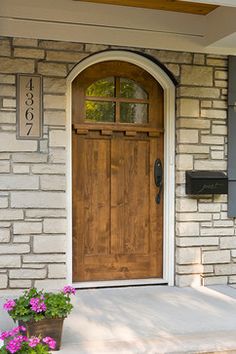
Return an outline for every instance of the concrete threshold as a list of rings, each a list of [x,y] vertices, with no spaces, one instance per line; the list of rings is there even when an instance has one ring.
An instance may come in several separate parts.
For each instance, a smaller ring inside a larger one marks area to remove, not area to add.
[[[160,354],[164,353],[169,354],[195,354],[206,353],[211,354],[236,353],[236,289],[228,286],[201,287],[195,288],[181,288],[162,286],[146,286],[140,287],[81,290],[79,290],[73,300],[74,309],[69,318],[65,320],[62,344],[59,354]],[[0,316],[0,328],[6,329],[10,328],[12,324],[7,315]]]

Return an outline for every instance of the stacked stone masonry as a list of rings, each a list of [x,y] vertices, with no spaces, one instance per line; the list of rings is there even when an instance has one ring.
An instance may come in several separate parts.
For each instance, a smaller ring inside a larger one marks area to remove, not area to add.
[[[0,288],[27,288],[33,285],[41,287],[60,287],[65,283],[66,273],[67,222],[66,215],[66,83],[66,78],[71,69],[81,60],[90,54],[109,48],[108,46],[32,39],[0,37]],[[135,49],[155,57],[171,71],[178,81],[177,94],[176,125],[176,286],[223,284],[236,284],[236,221],[227,217],[227,195],[194,198],[185,195],[185,170],[227,170],[227,57],[213,55],[142,49]],[[37,73],[43,75],[44,122],[43,137],[40,141],[32,141],[16,140],[16,73]]]

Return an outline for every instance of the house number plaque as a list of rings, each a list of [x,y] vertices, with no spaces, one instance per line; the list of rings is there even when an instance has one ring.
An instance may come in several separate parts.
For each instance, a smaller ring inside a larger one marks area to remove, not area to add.
[[[30,75],[18,74],[17,79],[17,139],[38,139],[42,137],[42,77],[38,75]]]

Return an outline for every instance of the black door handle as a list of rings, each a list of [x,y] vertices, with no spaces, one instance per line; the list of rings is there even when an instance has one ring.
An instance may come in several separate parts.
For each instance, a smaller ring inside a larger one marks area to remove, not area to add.
[[[158,192],[156,196],[156,203],[159,204],[160,204],[161,196],[162,187],[163,183],[163,171],[162,164],[160,159],[158,159],[155,161],[154,168],[154,178],[156,186],[159,188]]]

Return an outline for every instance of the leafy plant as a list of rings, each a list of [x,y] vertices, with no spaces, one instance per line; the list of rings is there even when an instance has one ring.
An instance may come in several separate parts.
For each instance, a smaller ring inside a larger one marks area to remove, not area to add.
[[[0,339],[4,341],[4,345],[0,349],[0,354],[7,354],[11,353],[12,354],[16,353],[21,354],[49,354],[51,349],[55,349],[56,343],[54,339],[50,337],[41,338],[39,337],[28,337],[21,334],[21,333],[26,331],[25,327],[19,326],[14,328],[10,331],[1,332]]]
[[[14,321],[21,321],[26,322],[32,320],[39,321],[45,318],[62,318],[67,316],[71,311],[73,307],[70,296],[71,294],[75,294],[75,289],[70,286],[65,286],[61,292],[57,293],[44,292],[43,290],[37,290],[36,288],[32,288],[29,290],[24,291],[23,295],[18,298],[14,300],[8,300],[3,306],[6,311],[7,311]]]

